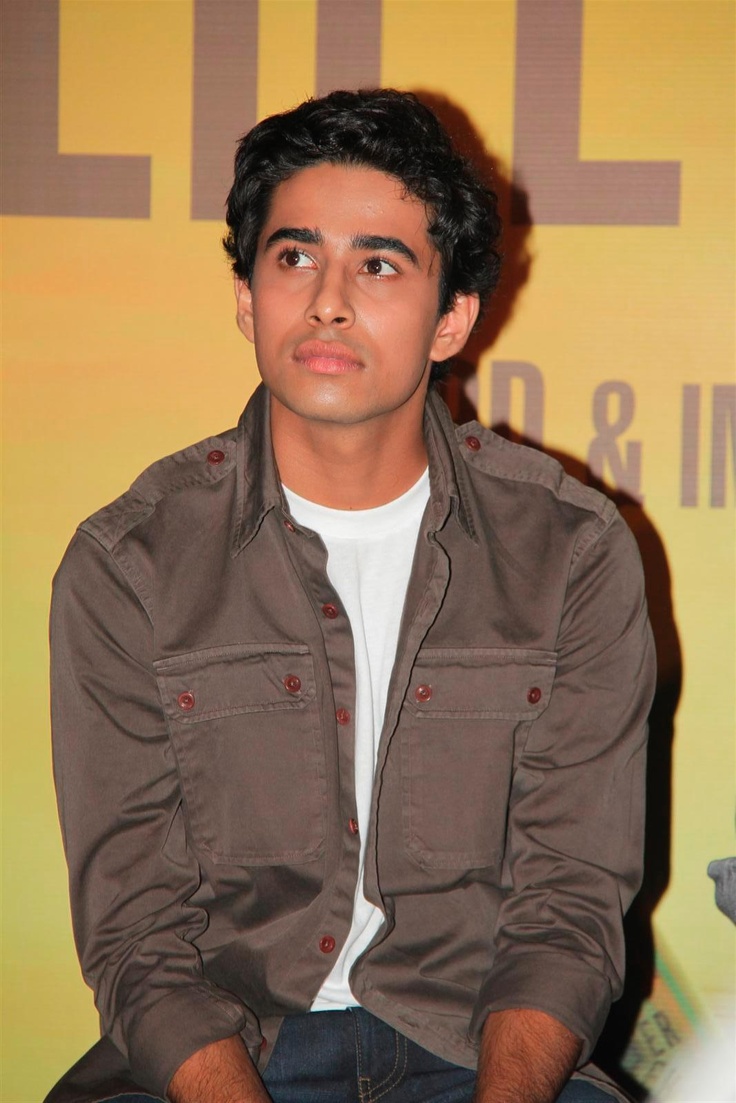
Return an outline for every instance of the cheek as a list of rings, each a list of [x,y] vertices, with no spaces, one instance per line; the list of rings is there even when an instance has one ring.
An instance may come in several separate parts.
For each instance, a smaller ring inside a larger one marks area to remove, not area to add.
[[[253,297],[253,312],[255,337],[256,345],[264,348],[274,346],[283,336],[288,326],[287,320],[289,313],[285,309],[284,297],[282,293],[266,285],[259,288]]]
[[[425,302],[422,297],[418,301],[412,297],[403,299],[387,297],[385,301],[374,301],[364,302],[358,306],[357,316],[361,326],[368,333],[375,336],[390,337],[392,341],[405,347],[409,345],[430,347],[433,339],[437,318],[437,304]]]
[[[424,361],[428,357],[434,341],[436,326],[436,317],[435,313],[418,314],[407,311],[398,314],[392,327],[393,345],[397,354],[405,361],[412,360],[416,362]]]

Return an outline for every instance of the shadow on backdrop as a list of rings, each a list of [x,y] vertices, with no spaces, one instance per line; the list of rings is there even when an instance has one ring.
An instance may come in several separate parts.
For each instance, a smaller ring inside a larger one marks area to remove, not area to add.
[[[503,237],[500,245],[503,261],[499,285],[493,295],[489,309],[468,341],[461,361],[457,361],[443,393],[458,421],[475,418],[475,408],[466,391],[468,381],[475,377],[478,362],[483,352],[494,345],[500,333],[512,317],[520,302],[523,288],[530,276],[532,261],[529,246],[531,228],[526,194],[512,183],[510,171],[499,158],[488,151],[469,117],[463,109],[440,94],[421,89],[413,89],[418,98],[435,113],[450,134],[457,149],[473,163],[483,180],[497,193],[499,212],[503,225]],[[517,219],[523,217],[526,221],[512,223],[512,209]]]
[[[520,436],[506,424],[495,424],[491,427],[506,439],[535,448],[556,459],[569,474],[613,499],[635,536],[643,562],[650,618],[655,639],[658,667],[657,686],[650,717],[645,855],[643,885],[625,920],[627,971],[623,997],[614,1005],[592,1059],[613,1076],[639,1100],[647,1099],[647,1091],[622,1068],[621,1061],[631,1038],[642,1003],[652,992],[655,969],[655,951],[652,924],[653,914],[669,882],[671,835],[671,768],[674,721],[681,690],[682,662],[679,638],[673,615],[670,568],[663,542],[641,503],[630,495],[606,484],[579,458]],[[519,305],[524,286],[530,278],[533,260],[530,248],[531,225],[528,196],[512,182],[510,172],[498,158],[489,153],[465,111],[444,97],[429,91],[415,90],[418,97],[438,115],[461,152],[470,158],[499,197],[499,210],[504,224],[502,276],[487,313],[441,390],[456,422],[477,419],[477,371],[480,358],[493,344]],[[511,211],[518,221],[511,222]]]

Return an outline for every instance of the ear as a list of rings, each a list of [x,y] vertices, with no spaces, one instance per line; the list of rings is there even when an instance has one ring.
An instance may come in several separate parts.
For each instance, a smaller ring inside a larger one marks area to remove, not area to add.
[[[234,280],[234,287],[237,307],[236,318],[238,327],[244,335],[250,342],[254,342],[254,328],[252,294],[249,284],[245,281],[236,276]]]
[[[439,319],[429,359],[439,362],[457,355],[465,345],[478,316],[480,303],[478,295],[474,293],[458,294],[448,312]]]

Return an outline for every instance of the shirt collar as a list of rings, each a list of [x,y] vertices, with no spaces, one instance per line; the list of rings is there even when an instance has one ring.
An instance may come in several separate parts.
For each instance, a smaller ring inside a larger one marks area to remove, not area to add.
[[[461,528],[470,539],[477,542],[464,461],[461,457],[457,441],[456,428],[447,406],[433,386],[429,391],[425,405],[424,428],[429,460],[431,529],[438,530],[442,528],[451,510]]]
[[[260,383],[249,401],[238,423],[236,439],[237,457],[236,470],[237,490],[231,554],[235,556],[253,539],[267,513],[275,507],[288,514],[273,453],[270,425],[270,396],[266,387]],[[427,446],[430,483],[429,530],[436,531],[443,527],[451,512],[469,539],[476,540],[463,462],[459,455],[454,426],[447,407],[435,390],[431,388],[425,405],[424,428]]]

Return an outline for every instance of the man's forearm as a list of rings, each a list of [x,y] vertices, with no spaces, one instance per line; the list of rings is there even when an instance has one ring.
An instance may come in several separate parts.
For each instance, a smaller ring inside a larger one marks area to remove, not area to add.
[[[473,1103],[554,1103],[575,1067],[582,1045],[581,1041],[559,1021],[543,1012],[525,1009],[492,1012],[485,1022],[481,1043],[476,1091]]]
[[[169,1085],[168,1095],[172,1103],[270,1103],[270,1098],[241,1038],[234,1036],[208,1045],[196,1052],[177,1069]]]

